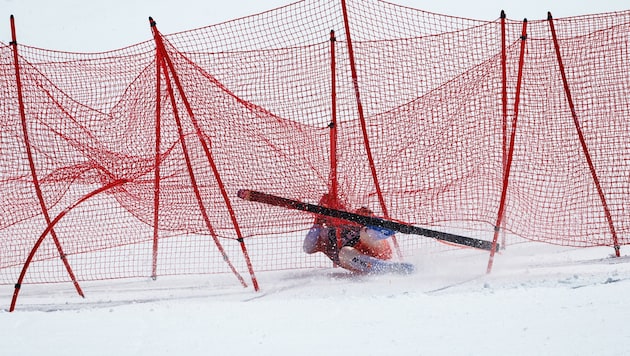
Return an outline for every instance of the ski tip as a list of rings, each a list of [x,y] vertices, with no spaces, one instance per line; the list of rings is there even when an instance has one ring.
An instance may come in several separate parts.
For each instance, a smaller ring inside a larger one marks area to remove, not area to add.
[[[242,199],[246,200],[250,200],[251,191],[247,189],[241,189],[237,192],[237,196]]]

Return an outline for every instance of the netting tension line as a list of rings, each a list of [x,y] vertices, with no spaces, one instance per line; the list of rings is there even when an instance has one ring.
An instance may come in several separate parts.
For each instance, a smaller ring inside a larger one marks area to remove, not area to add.
[[[198,203],[202,216],[209,231],[217,247],[228,265],[232,271],[237,277],[243,286],[248,286],[229,259],[216,234],[208,216],[193,170],[191,160],[186,146],[182,123],[179,117],[174,91],[169,78],[169,73],[173,80],[179,95],[196,132],[196,134],[203,149],[227,208],[235,230],[242,251],[247,264],[254,288],[257,292],[259,288],[253,269],[235,214],[226,190],[215,163],[205,138],[198,123],[195,118],[192,108],[184,91],[177,73],[164,44],[163,38],[157,29],[155,21],[150,16],[149,20],[156,44],[156,56],[160,57],[160,60],[155,62],[161,64],[175,119],[192,187]]]
[[[496,246],[504,214],[512,162],[515,143],[516,130],[518,118],[522,81],[527,33],[527,19],[523,19],[520,48],[518,72],[516,87],[512,122],[508,149],[504,168],[503,185],[497,217],[495,225],[493,241],[492,240],[493,248],[491,249],[487,269],[487,273],[491,272],[493,264]],[[507,58],[504,54],[502,61],[506,64]],[[504,15],[502,12],[502,20]]]
[[[358,114],[368,161],[375,187],[377,195],[383,214],[386,219],[390,219],[390,217],[382,192],[378,178],[369,141],[366,122],[362,102],[360,96],[360,92],[356,67],[351,37],[349,19],[347,8],[345,0],[341,0],[348,51],[348,56],[350,67]],[[392,241],[395,247],[398,257],[402,257],[402,253],[395,235],[392,237]]]
[[[12,40],[11,45],[13,50],[13,54],[18,102],[25,148],[28,159],[29,165],[34,187],[39,204],[46,223],[51,228],[51,221],[47,206],[42,192],[33,157],[33,154],[29,137],[28,127],[26,121],[26,116],[22,88],[17,41],[14,16],[10,15],[10,21]],[[62,260],[66,270],[80,296],[84,298],[84,294],[76,278],[64,252],[56,233],[53,229],[50,229],[51,236]],[[25,268],[27,268],[30,261],[27,261]],[[16,287],[18,290],[20,282]]]
[[[565,71],[558,40],[551,12],[548,12],[548,20],[553,41],[556,55],[566,97],[578,136],[586,160],[593,180],[604,210],[605,215],[612,235],[614,249],[616,257],[620,257],[620,247],[611,214],[601,184],[590,155],[589,150],[578,119]]]

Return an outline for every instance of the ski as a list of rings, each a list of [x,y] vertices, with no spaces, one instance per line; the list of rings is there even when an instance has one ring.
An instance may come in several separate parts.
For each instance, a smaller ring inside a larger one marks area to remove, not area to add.
[[[360,273],[371,274],[397,274],[406,275],[411,274],[415,271],[415,267],[412,263],[402,262],[388,261],[364,255],[360,255],[353,257],[350,263],[353,266],[354,270]]]
[[[420,235],[464,246],[491,251],[493,243],[489,241],[432,230],[386,219],[376,217],[361,215],[345,211],[302,202],[252,190],[244,189],[240,189],[237,194],[239,198],[249,201],[258,202],[294,210],[298,210],[345,220],[366,226],[377,226],[393,230],[405,234]],[[496,244],[496,251],[499,251],[499,244]]]

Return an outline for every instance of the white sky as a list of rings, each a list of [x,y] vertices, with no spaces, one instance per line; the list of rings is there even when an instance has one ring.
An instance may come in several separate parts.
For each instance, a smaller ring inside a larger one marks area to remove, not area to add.
[[[150,29],[148,25],[148,16],[152,16],[157,22],[161,32],[167,34],[209,25],[268,10],[294,2],[293,0],[106,0],[99,1],[85,0],[0,0],[0,41],[6,43],[10,42],[10,14],[15,15],[18,42],[42,48],[67,51],[94,52],[120,48],[150,39]],[[554,1],[534,0],[504,1],[498,0],[390,0],[390,2],[437,13],[477,19],[490,20],[498,18],[501,10],[505,10],[508,18],[519,20],[525,18],[530,20],[545,19],[548,10],[556,18],[630,9],[630,4],[621,0],[558,0]]]

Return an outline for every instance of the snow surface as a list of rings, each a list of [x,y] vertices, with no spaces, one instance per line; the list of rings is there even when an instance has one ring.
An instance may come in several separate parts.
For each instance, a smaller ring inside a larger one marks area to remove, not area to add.
[[[23,285],[15,313],[7,312],[14,286],[0,286],[0,330],[2,355],[230,355],[583,355],[629,355],[630,335],[627,326],[630,315],[630,256],[610,257],[611,248],[578,249],[529,243],[509,247],[496,257],[492,273],[485,274],[489,254],[473,250],[433,253],[426,251],[412,258],[418,269],[413,275],[356,276],[338,268],[258,273],[261,291],[241,287],[233,275],[183,276],[81,283],[87,298],[79,297],[71,284]]]
[[[493,273],[486,275],[487,253],[469,250],[440,253],[423,252],[413,258],[419,270],[413,275],[353,276],[338,268],[257,273],[262,291],[241,287],[233,275],[183,276],[81,283],[87,298],[80,298],[71,284],[23,285],[15,313],[8,312],[14,286],[0,286],[0,355],[39,355],[54,356],[93,355],[364,355],[629,355],[630,342],[630,257],[610,258],[611,248],[578,249],[528,243],[509,247],[496,258]],[[87,52],[113,49],[151,39],[146,17],[152,14],[165,34],[219,22],[284,5],[291,1],[234,0],[220,3],[195,0],[169,1],[163,0],[90,2],[74,0],[0,0],[0,16],[16,15],[19,43],[51,49]],[[510,18],[545,18],[548,9],[557,17],[618,10],[629,7],[619,0],[528,1],[524,2],[446,0],[441,2],[417,0],[391,1],[401,4],[452,15],[493,20],[503,8]],[[10,36],[8,22],[0,28],[0,40],[8,44]]]

